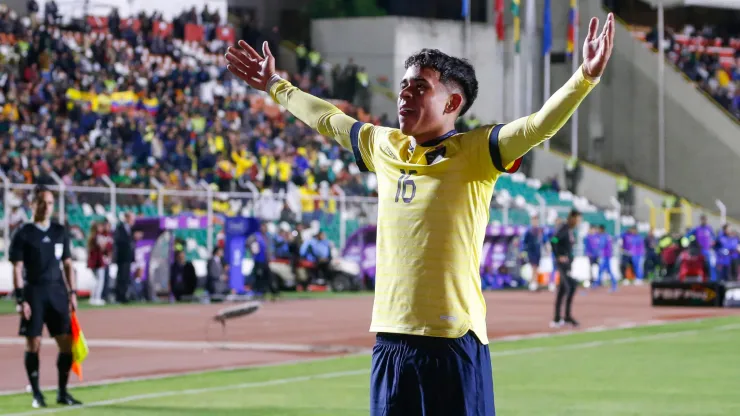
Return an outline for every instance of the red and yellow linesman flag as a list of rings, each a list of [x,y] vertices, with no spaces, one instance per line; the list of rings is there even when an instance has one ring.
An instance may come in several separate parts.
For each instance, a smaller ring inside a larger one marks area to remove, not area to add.
[[[78,377],[81,381],[83,379],[82,374],[82,363],[86,358],[89,352],[89,349],[75,312],[72,312],[71,316],[72,338],[72,351],[73,359],[72,370]]]
[[[511,10],[513,17],[513,21],[514,35],[513,33],[514,40],[515,52],[518,53],[520,52],[520,33],[521,29],[520,14],[520,0],[512,0],[511,5]]]
[[[578,21],[578,13],[577,0],[570,0],[570,4],[569,11],[568,20],[567,39],[566,54],[569,59],[573,57],[575,37],[575,27]]]

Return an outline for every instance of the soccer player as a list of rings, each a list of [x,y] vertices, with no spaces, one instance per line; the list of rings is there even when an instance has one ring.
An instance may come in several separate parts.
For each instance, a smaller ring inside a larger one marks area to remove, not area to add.
[[[82,404],[67,392],[67,383],[72,364],[71,312],[77,309],[76,284],[70,250],[70,243],[65,227],[51,220],[54,204],[54,198],[51,191],[43,187],[37,187],[34,194],[33,205],[33,222],[25,224],[17,230],[12,239],[9,254],[13,269],[14,292],[17,303],[17,309],[21,318],[19,335],[26,338],[25,366],[33,394],[33,408],[46,407],[45,399],[39,387],[39,353],[41,342],[42,329],[45,324],[50,335],[55,338],[59,349],[57,361],[58,377],[57,403],[64,405],[77,405]]]
[[[550,327],[558,327],[567,324],[577,327],[579,323],[572,317],[572,301],[578,285],[578,283],[571,275],[571,269],[574,256],[574,248],[575,240],[574,231],[580,223],[581,219],[581,215],[579,211],[573,209],[569,214],[565,223],[556,231],[551,243],[556,260],[556,264],[560,277],[557,291],[554,318]],[[565,300],[564,315],[561,314],[563,302]]]
[[[471,107],[479,89],[474,70],[468,62],[428,48],[408,58],[398,97],[399,129],[380,127],[356,121],[329,103],[301,91],[275,74],[274,58],[265,42],[262,56],[243,41],[227,51],[228,70],[254,88],[269,92],[275,101],[323,135],[330,136],[352,151],[361,170],[376,172],[378,184],[378,209],[375,299],[370,330],[377,333],[372,362],[370,402],[371,415],[495,415],[491,362],[486,325],[486,305],[481,291],[480,260],[494,185],[500,174],[517,170],[523,154],[554,135],[566,122],[601,77],[613,48],[614,18],[610,14],[601,34],[597,34],[598,20],[592,18],[584,47],[584,62],[567,83],[550,98],[539,112],[506,124],[481,127],[460,135],[454,129],[455,121]]]

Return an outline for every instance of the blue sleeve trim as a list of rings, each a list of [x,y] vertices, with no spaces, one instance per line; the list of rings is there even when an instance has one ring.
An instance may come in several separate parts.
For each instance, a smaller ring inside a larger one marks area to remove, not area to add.
[[[505,168],[502,163],[501,153],[499,147],[499,133],[504,124],[499,124],[494,127],[491,132],[489,136],[489,151],[494,167],[500,172],[506,172]]]
[[[359,146],[359,137],[361,129],[365,123],[359,121],[354,123],[350,131],[350,136],[352,151],[354,156],[356,160],[356,163],[361,172],[368,172],[370,171],[364,161],[361,154]]]
[[[505,124],[500,124],[495,126],[494,127],[489,136],[489,152],[494,166],[499,172],[506,173],[515,173],[519,168],[521,166],[522,158],[515,160],[511,168],[507,170],[503,164],[499,146],[499,137],[500,131]]]

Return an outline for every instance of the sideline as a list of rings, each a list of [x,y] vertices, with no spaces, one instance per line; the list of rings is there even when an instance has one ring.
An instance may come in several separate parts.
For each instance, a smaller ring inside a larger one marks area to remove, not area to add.
[[[87,341],[89,347],[167,350],[240,350],[282,352],[323,353],[351,353],[368,352],[369,348],[337,345],[322,345],[300,344],[274,343],[226,342],[181,341],[112,339],[92,339]],[[9,345],[25,345],[25,339],[18,337],[0,337],[0,346]],[[55,340],[46,338],[42,340],[42,345],[55,345]]]
[[[42,410],[11,414],[7,416],[20,416],[59,413],[131,402],[150,399],[155,399],[181,395],[190,395],[270,386],[324,379],[330,379],[350,376],[370,374],[368,369],[326,373],[256,382],[243,383],[205,388],[166,391],[130,396],[88,403],[82,406],[44,409]],[[728,331],[740,329],[740,324],[729,324],[707,329],[688,330],[651,335],[627,337],[601,341],[595,341],[548,347],[538,347],[497,352],[492,352],[492,357],[498,357],[522,355],[544,352],[587,349],[601,346],[653,341],[717,331]]]
[[[213,372],[238,371],[248,369],[255,369],[326,361],[338,358],[348,358],[369,355],[372,349],[366,349],[362,351],[325,357],[303,358],[274,362],[233,366],[220,366],[199,370],[172,371],[158,374],[126,377],[116,377],[94,381],[78,383],[69,386],[70,389],[142,381],[158,380],[168,378],[203,374]],[[603,325],[578,329],[550,331],[497,337],[491,337],[489,342],[513,342],[525,340],[556,337],[594,332],[617,331],[623,329],[658,326],[666,326],[689,323],[697,323],[718,318],[719,317],[704,317],[697,318],[670,320],[651,320],[644,322],[627,322],[611,326]],[[27,389],[0,390],[0,398],[4,396],[28,393]],[[0,346],[3,339],[10,339],[13,343],[19,342],[23,345],[24,341],[16,337],[11,338],[0,338]],[[42,391],[56,391],[56,386],[42,386]],[[50,339],[45,339],[41,342],[55,343]],[[89,345],[94,342],[99,340],[88,340]],[[209,345],[212,349],[215,343]]]

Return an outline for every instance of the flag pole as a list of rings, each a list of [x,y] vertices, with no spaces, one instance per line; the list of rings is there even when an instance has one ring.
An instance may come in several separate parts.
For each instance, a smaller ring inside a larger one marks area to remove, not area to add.
[[[551,94],[551,52],[548,50],[544,56],[544,62],[543,85],[543,104],[550,98]],[[546,140],[544,144],[544,149],[549,150],[550,148],[550,140]]]
[[[527,40],[528,48],[526,57],[527,61],[526,66],[526,79],[525,114],[532,114],[534,111],[533,99],[534,93],[534,61],[536,52],[534,46],[536,42],[536,9],[535,0],[526,0],[527,4],[526,23]]]
[[[665,189],[665,154],[666,150],[665,119],[665,84],[664,80],[665,72],[665,64],[664,47],[663,42],[665,37],[664,18],[664,9],[663,0],[658,0],[658,38],[657,47],[658,51],[657,55],[658,59],[658,159],[658,183],[660,189]]]
[[[463,0],[463,10],[465,15],[464,28],[464,52],[465,56],[468,60],[472,60],[472,54],[470,45],[471,37],[471,19],[470,0]]]
[[[575,73],[578,69],[580,65],[579,39],[579,11],[578,0],[574,1],[574,11],[575,13],[573,27],[573,44],[572,67],[572,72]],[[571,139],[571,153],[572,157],[578,157],[578,109],[572,114]]]
[[[521,13],[519,0],[512,0],[512,11],[514,15],[514,34],[513,38],[514,42],[514,109],[514,119],[518,118],[522,116],[521,95],[522,86],[521,83],[521,55],[520,51],[521,35]]]
[[[551,60],[552,38],[551,5],[549,0],[545,0],[543,7],[543,52],[543,104],[548,100],[551,94]],[[550,140],[546,140],[543,147],[548,151],[550,148]]]

